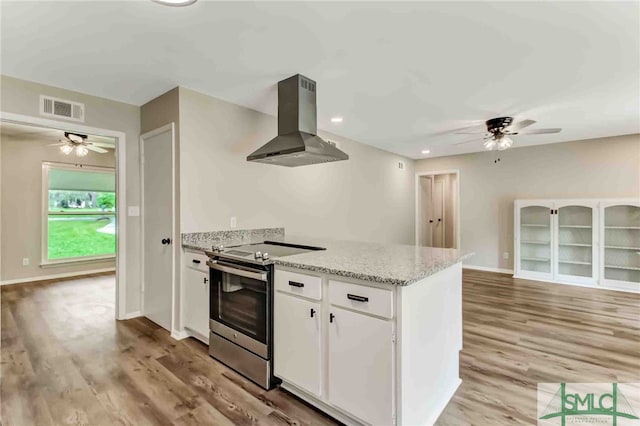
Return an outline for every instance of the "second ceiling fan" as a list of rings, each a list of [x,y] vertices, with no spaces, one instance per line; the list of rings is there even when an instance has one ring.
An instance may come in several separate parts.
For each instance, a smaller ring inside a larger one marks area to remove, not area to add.
[[[482,138],[484,147],[488,150],[498,149],[503,150],[510,148],[513,144],[513,140],[509,137],[526,133],[528,135],[557,133],[561,131],[561,128],[531,129],[523,130],[537,121],[527,119],[514,123],[513,117],[499,117],[490,119],[485,122],[486,130],[481,129],[473,130],[462,130],[454,132],[456,134],[469,134],[484,135]],[[457,143],[453,145],[460,145],[475,142],[481,137],[466,141]]]

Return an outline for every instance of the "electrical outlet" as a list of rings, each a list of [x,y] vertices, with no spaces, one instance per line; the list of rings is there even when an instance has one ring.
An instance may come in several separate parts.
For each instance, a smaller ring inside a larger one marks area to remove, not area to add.
[[[237,217],[234,216],[230,218],[230,227],[232,228],[236,228],[237,226]]]
[[[400,170],[404,170],[405,168],[405,163],[401,161],[398,162],[398,167]]]
[[[510,256],[509,252],[504,252],[503,254],[503,258],[504,260],[508,260],[509,258],[509,254]]]
[[[22,261],[22,265],[25,266],[29,266],[30,262],[30,259],[28,258],[23,258]]]

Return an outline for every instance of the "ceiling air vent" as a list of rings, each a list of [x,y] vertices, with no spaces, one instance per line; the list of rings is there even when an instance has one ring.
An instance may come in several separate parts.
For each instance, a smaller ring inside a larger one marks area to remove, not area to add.
[[[84,104],[42,95],[40,97],[40,114],[45,116],[62,118],[75,121],[84,122]]]

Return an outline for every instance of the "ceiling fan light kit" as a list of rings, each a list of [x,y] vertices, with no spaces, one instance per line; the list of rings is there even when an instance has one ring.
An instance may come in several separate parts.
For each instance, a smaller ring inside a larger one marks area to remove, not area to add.
[[[72,145],[68,144],[63,144],[65,145],[60,146],[60,150],[66,155],[70,155],[73,150],[74,149]]]

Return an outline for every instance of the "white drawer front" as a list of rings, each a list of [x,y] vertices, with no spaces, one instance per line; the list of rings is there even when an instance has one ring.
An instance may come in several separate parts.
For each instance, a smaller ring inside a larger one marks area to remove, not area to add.
[[[331,304],[344,307],[390,319],[393,318],[393,292],[390,290],[337,281],[329,280],[329,299]]]
[[[316,300],[321,300],[322,296],[321,279],[320,277],[280,270],[275,271],[275,289],[287,293],[304,297]]]
[[[209,268],[206,264],[208,257],[203,254],[191,252],[187,252],[185,255],[184,262],[185,266],[205,272],[209,272]]]

